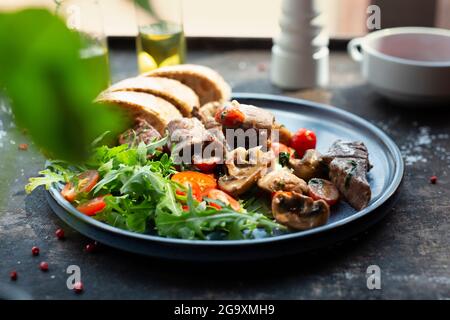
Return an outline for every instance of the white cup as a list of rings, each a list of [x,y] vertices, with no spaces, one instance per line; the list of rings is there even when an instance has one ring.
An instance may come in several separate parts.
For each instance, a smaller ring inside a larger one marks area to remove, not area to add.
[[[382,30],[371,33],[364,37],[351,40],[348,45],[348,52],[353,59],[361,63],[363,78],[378,92],[384,96],[407,105],[428,104],[437,104],[450,101],[450,30],[420,27],[402,27]]]

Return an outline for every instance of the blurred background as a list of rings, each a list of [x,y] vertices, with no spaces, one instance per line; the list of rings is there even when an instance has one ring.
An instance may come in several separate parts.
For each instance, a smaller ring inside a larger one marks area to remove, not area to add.
[[[271,38],[277,34],[279,11],[281,0],[183,0],[185,34],[189,37],[234,37]],[[380,6],[382,13],[382,27],[407,26],[413,25],[420,26],[434,26],[446,28],[450,28],[450,0],[328,0],[325,11],[328,30],[331,38],[340,39],[346,39],[366,34],[367,5],[374,4]],[[137,32],[133,2],[129,0],[99,0],[102,7],[106,36],[135,36]],[[0,5],[0,11],[17,9],[27,6],[33,6],[55,8],[55,0],[1,0]]]

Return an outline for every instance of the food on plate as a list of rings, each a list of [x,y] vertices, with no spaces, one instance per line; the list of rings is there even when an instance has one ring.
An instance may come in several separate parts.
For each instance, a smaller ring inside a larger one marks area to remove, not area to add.
[[[289,167],[293,169],[294,173],[299,177],[307,181],[314,177],[321,177],[325,174],[326,168],[322,161],[322,157],[318,151],[314,149],[308,149],[304,155],[301,159],[295,158],[289,158]]]
[[[301,158],[303,157],[307,150],[314,149],[316,148],[316,144],[317,140],[315,133],[312,131],[304,128],[300,128],[297,132],[293,134],[291,138],[291,142],[290,146],[297,152],[297,156]]]
[[[321,200],[314,201],[312,198],[303,195],[294,191],[290,192],[280,191],[275,194],[272,201],[272,212],[276,220],[280,223],[296,230],[305,230],[324,225],[328,220],[330,213],[330,209],[328,205],[325,201]]]
[[[259,147],[257,147],[247,150],[243,147],[239,147],[227,154],[225,162],[225,167],[226,173],[219,178],[218,183],[219,187],[224,191],[235,196],[237,196],[244,193],[254,186],[257,182],[265,173],[273,159],[273,152],[263,153]]]
[[[162,138],[161,134],[143,118],[136,118],[134,127],[129,129],[120,135],[118,139],[120,145],[121,144],[138,145],[142,142],[146,144],[149,144],[155,140],[158,140]]]
[[[331,206],[337,203],[339,199],[339,191],[333,183],[328,180],[317,178],[311,178],[308,183],[308,195],[315,200],[323,200],[330,206]]]
[[[234,100],[232,102],[223,104],[223,106],[216,111],[215,120],[225,128],[237,128],[248,129],[250,128],[271,130],[274,125],[274,116],[268,111],[255,106],[242,104]]]
[[[214,102],[210,102],[204,105],[199,108],[194,108],[193,112],[193,116],[197,117],[204,124],[205,128],[209,129],[210,128],[214,128],[220,126],[220,123],[215,120],[215,116],[217,112],[217,110],[221,107],[223,103],[221,102],[216,101]]]
[[[193,90],[180,82],[176,80],[158,77],[136,77],[123,80],[111,86],[107,91],[124,91],[145,92],[164,99],[176,107],[184,117],[190,117],[192,112],[193,108],[198,108],[200,103],[197,95]]]
[[[273,129],[279,130],[278,131],[279,139],[278,137],[279,142],[284,144],[285,145],[290,146],[292,141],[292,132],[282,124],[275,122],[273,125]]]
[[[76,165],[54,160],[42,173],[42,177],[32,178],[26,188],[28,192],[40,185],[48,186],[58,184],[61,195],[81,213],[119,228],[141,233],[154,233],[166,237],[189,239],[252,239],[297,230],[306,230],[326,224],[334,206],[343,200],[359,211],[367,206],[372,195],[367,177],[370,167],[368,150],[362,142],[336,140],[323,156],[316,148],[319,133],[301,127],[294,134],[274,117],[272,113],[256,106],[230,101],[229,86],[213,71],[205,67],[186,65],[157,69],[141,77],[125,80],[104,91],[96,101],[100,103],[117,105],[134,118],[134,125],[118,137],[116,146],[101,145],[101,137],[95,141],[101,146],[93,146],[90,158],[83,164]]]
[[[183,118],[178,109],[169,102],[163,99],[147,93],[127,91],[118,92],[120,91],[113,92],[105,91],[97,98],[96,102],[108,104],[113,104],[122,107],[123,110],[135,118],[143,118],[163,136],[167,125],[171,120]]]
[[[306,182],[302,179],[293,174],[291,170],[285,167],[279,170],[275,170],[265,175],[258,180],[257,184],[259,188],[272,194],[278,191],[294,191],[301,194],[307,194],[309,190]]]
[[[371,189],[366,177],[371,167],[369,160],[367,147],[363,143],[358,141],[354,142],[345,142],[337,139],[333,144],[328,151],[323,157],[323,161],[329,165],[329,173],[330,179],[350,205],[356,209],[361,210],[367,206],[371,198]]]
[[[200,100],[200,105],[203,105],[209,102],[220,101],[228,101],[231,96],[231,89],[219,73],[210,68],[203,66],[188,64],[183,64],[185,65],[168,66],[157,69],[144,74],[141,76],[160,77],[174,79],[184,84],[192,89],[198,96]]]
[[[207,130],[201,122],[196,118],[182,118],[170,122],[167,127],[167,131],[169,139],[168,146],[171,150],[172,156],[176,164],[181,164],[182,162],[189,165],[193,164],[198,166],[201,163],[209,164],[221,162],[223,161],[223,157],[226,147],[226,143],[223,136],[218,131],[212,130]]]

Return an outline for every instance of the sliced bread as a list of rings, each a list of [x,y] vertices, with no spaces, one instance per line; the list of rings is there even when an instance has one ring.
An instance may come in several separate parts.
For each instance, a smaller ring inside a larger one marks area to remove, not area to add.
[[[176,107],[184,117],[190,117],[193,108],[199,107],[200,102],[196,93],[189,87],[176,80],[158,77],[136,77],[123,80],[111,86],[107,91],[131,91],[148,93],[166,100]]]
[[[96,102],[101,103],[116,105],[121,107],[133,117],[136,118],[140,117],[143,118],[158,131],[161,135],[165,135],[165,128],[170,121],[176,119],[181,119],[182,116],[178,109],[169,102],[163,99],[148,93],[128,91],[105,91],[97,98]]]
[[[200,104],[203,105],[209,102],[218,101],[228,101],[231,96],[231,88],[217,72],[210,68],[204,66],[188,64],[163,67],[143,74],[142,76],[149,77],[163,77],[178,80],[192,89],[198,96],[200,100]]]

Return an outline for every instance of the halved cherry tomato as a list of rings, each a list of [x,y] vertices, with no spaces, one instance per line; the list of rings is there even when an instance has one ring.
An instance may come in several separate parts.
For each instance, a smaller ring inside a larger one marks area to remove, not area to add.
[[[308,195],[315,200],[319,200],[321,199],[328,203],[327,204],[331,206],[337,203],[339,198],[339,192],[335,185],[331,182],[325,179],[313,178],[308,183],[308,187],[309,191]]]
[[[192,195],[193,199],[199,202],[203,201],[202,200],[202,192],[200,188],[199,184],[193,181],[184,181],[184,182],[180,184],[184,185],[187,188],[191,187]],[[185,196],[188,194],[184,191],[178,190],[176,190],[176,194],[181,196]]]
[[[229,127],[233,127],[238,126],[244,122],[245,118],[245,114],[236,107],[232,106],[228,106],[228,107],[219,108],[215,115],[215,120],[225,126]]]
[[[88,216],[93,216],[100,212],[106,207],[106,203],[104,200],[105,196],[101,196],[90,200],[84,203],[80,204],[77,208],[77,210]]]
[[[94,187],[97,183],[99,179],[99,173],[95,170],[88,170],[78,175],[76,179],[77,183],[76,187],[72,182],[68,182],[65,186],[61,192],[61,194],[68,202],[73,202],[80,193],[89,193]]]
[[[239,202],[229,195],[221,190],[217,189],[212,189],[208,191],[207,197],[214,200],[218,200],[231,207],[233,210],[238,211],[241,209]],[[210,205],[220,210],[221,206],[217,204],[213,203],[210,203]]]
[[[74,186],[71,182],[68,182],[64,187],[61,192],[61,194],[67,201],[72,202],[75,200],[77,194],[76,190]]]
[[[99,173],[95,170],[88,170],[78,175],[78,182],[77,191],[80,193],[87,193],[91,191],[97,183],[99,179]]]
[[[294,149],[289,147],[282,143],[277,142],[273,142],[271,145],[271,149],[274,153],[275,156],[277,156],[282,152],[289,153],[291,158],[293,158],[295,153],[295,151]]]
[[[310,130],[302,128],[297,131],[292,137],[291,142],[291,146],[296,152],[298,157],[302,158],[305,153],[308,149],[315,149],[317,140],[316,136],[314,132]]]
[[[217,163],[215,159],[211,160],[207,159],[202,159],[200,163],[200,161],[198,162],[194,160],[194,164],[196,168],[200,171],[204,173],[211,173],[217,167]]]
[[[176,174],[172,176],[171,180],[177,182],[181,184],[184,184],[184,182],[194,182],[198,184],[202,193],[207,189],[216,188],[217,184],[216,179],[210,175],[205,174],[203,173],[192,171],[185,171]]]

